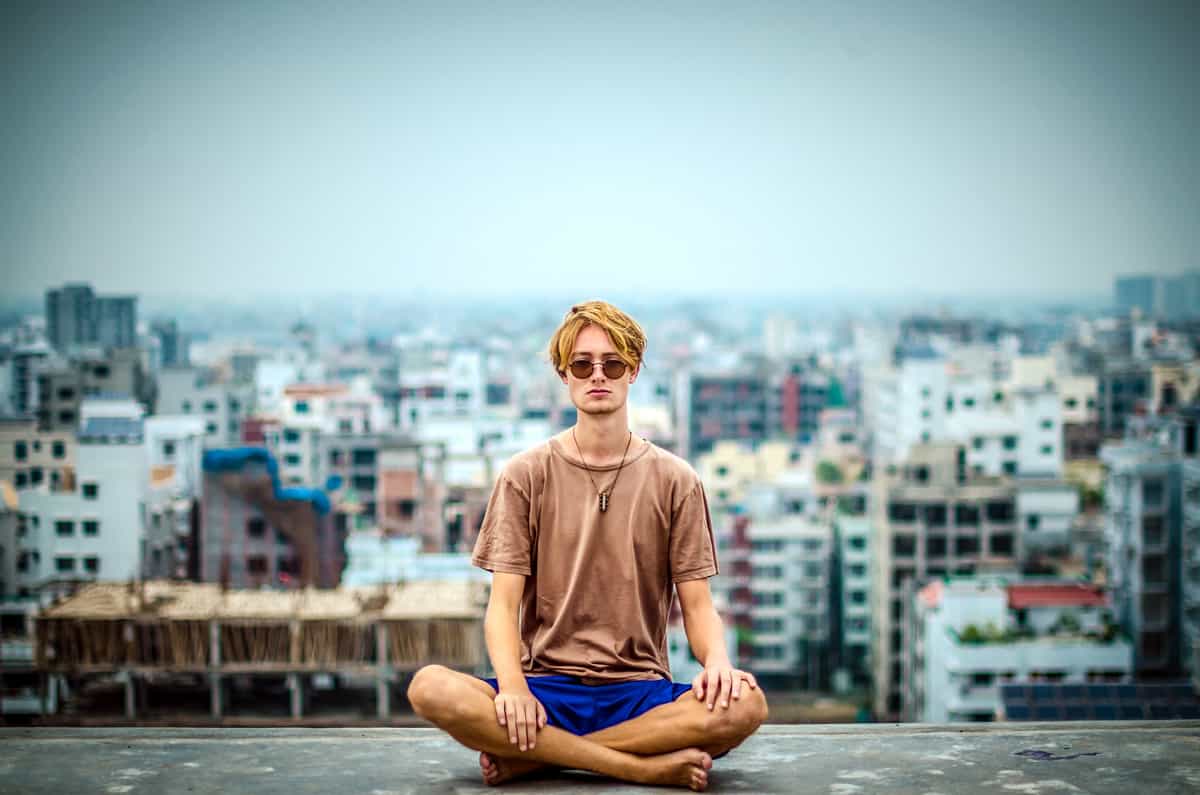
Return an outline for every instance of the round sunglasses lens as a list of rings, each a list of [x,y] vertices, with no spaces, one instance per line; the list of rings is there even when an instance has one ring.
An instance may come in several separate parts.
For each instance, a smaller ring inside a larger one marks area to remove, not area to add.
[[[587,361],[580,361],[571,363],[570,368],[573,375],[577,378],[582,379],[589,378],[593,371],[593,366],[591,362]]]
[[[622,361],[618,359],[605,360],[603,367],[603,371],[606,377],[610,379],[616,379],[621,377],[626,371],[626,364]]]

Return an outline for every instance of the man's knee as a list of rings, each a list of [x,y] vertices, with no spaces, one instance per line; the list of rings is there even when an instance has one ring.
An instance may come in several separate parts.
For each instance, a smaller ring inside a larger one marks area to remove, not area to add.
[[[445,697],[450,681],[450,670],[441,665],[428,665],[418,670],[414,675],[407,690],[407,697],[415,712],[423,718],[433,721],[439,716],[445,703]]]
[[[753,733],[768,717],[768,709],[766,699],[761,688],[750,689],[745,688],[739,699],[731,699],[728,708],[717,706],[708,715],[708,733],[723,740],[739,742]]]

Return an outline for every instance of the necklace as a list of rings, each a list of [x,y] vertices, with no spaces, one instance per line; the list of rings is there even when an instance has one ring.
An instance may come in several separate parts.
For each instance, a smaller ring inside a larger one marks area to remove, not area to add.
[[[609,500],[609,496],[615,486],[621,472],[623,465],[633,434],[629,432],[627,441],[618,470],[613,481],[606,490],[602,491],[596,486],[596,482],[592,476],[592,470],[587,464],[575,435],[574,426],[572,426],[572,437],[591,482],[593,486],[597,491],[599,499],[599,508],[602,513],[607,511]]]

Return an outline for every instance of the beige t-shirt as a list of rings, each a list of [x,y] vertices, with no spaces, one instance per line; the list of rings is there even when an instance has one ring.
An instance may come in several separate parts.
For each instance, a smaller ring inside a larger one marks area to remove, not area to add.
[[[593,484],[577,454],[553,439],[511,459],[502,471],[493,490],[471,561],[485,570],[527,575],[521,602],[522,667],[527,674],[568,674],[592,683],[670,677],[666,638],[673,582],[710,577],[718,573],[710,513],[700,478],[686,461],[649,443],[626,460],[605,513],[600,513],[597,487],[607,489],[619,467],[592,467]]]

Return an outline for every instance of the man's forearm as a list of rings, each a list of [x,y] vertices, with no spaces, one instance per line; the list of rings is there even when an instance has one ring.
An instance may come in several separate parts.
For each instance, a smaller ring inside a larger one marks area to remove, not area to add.
[[[690,646],[697,660],[707,667],[714,664],[731,662],[725,641],[723,624],[716,610],[710,607],[707,609],[699,610],[692,614],[684,613],[684,625]]]
[[[528,689],[521,666],[518,621],[515,613],[498,605],[490,604],[485,617],[485,639],[489,655],[500,689],[506,691]]]

